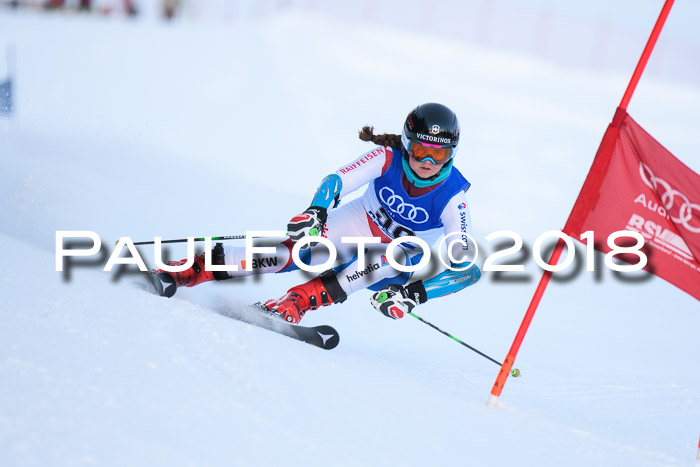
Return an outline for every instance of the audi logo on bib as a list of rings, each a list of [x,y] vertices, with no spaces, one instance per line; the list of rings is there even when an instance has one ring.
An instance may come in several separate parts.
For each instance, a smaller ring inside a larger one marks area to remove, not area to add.
[[[395,213],[404,219],[415,223],[420,224],[427,222],[429,218],[429,214],[424,208],[415,206],[409,203],[404,202],[403,198],[395,193],[390,187],[383,187],[379,192],[379,196],[382,203],[391,211]]]
[[[654,175],[650,168],[645,163],[640,163],[640,175],[645,184],[656,191],[659,194],[662,205],[670,219],[675,223],[681,225],[691,232],[696,233],[700,233],[700,226],[692,226],[689,221],[693,220],[693,211],[700,213],[700,204],[695,203],[691,203],[687,196],[675,189],[666,181]]]

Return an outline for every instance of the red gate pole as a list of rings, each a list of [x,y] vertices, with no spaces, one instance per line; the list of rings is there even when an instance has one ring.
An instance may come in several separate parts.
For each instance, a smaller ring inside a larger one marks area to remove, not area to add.
[[[519,349],[551,277],[552,271],[545,271],[542,276],[511,347],[505,359],[493,386],[487,404],[489,406],[496,406],[506,381],[509,375]],[[675,0],[666,0],[642,54],[616,113],[615,121],[621,110],[625,112],[642,74],[673,4]],[[549,261],[550,266],[555,266],[561,255],[565,242],[559,239]],[[613,151],[602,143],[599,152],[603,149]],[[572,218],[571,214],[564,231],[566,231]],[[606,140],[604,135],[604,144]]]
[[[487,404],[489,406],[496,406],[498,400],[508,377],[517,354],[537,308],[552,275],[552,271],[546,270],[542,276],[522,322],[511,347],[502,365],[496,380],[492,388]],[[554,266],[558,261],[565,245],[564,239],[559,238],[548,263],[550,266]]]
[[[626,111],[629,103],[639,81],[650,56],[674,2],[674,0],[666,0],[664,5],[641,56],[630,82],[620,103],[619,107]]]

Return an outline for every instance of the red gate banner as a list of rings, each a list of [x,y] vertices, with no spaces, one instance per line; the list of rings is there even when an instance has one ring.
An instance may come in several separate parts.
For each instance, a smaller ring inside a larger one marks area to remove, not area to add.
[[[644,237],[648,259],[645,269],[675,285],[700,300],[700,176],[676,158],[632,119],[623,109],[619,109],[607,131],[589,173],[564,229],[565,233],[578,239],[584,231],[593,231],[597,249],[606,253],[611,250],[607,243],[607,237],[615,231],[626,230],[638,232]],[[623,259],[635,263],[639,258],[622,255]]]

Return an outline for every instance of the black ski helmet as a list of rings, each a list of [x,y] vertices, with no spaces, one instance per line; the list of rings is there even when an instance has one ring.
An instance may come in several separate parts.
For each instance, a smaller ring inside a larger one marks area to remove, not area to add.
[[[450,109],[442,104],[434,103],[426,103],[418,106],[409,113],[405,121],[402,133],[402,144],[407,152],[411,140],[432,144],[436,144],[446,146],[450,146],[456,149],[459,141],[460,131],[460,126],[456,114]]]

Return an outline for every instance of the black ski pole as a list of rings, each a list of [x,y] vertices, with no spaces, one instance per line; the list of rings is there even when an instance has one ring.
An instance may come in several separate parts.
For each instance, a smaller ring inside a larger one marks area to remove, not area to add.
[[[211,237],[211,241],[222,240],[227,240],[244,239],[247,237],[244,235],[235,235],[233,236],[227,236]],[[163,240],[160,242],[164,244],[167,243],[182,243],[187,242],[188,239],[179,239]],[[134,242],[133,245],[141,245],[154,244],[156,241],[144,241],[140,242]],[[198,242],[205,241],[205,238],[194,238],[194,241]]]
[[[466,347],[489,360],[495,363],[500,366],[503,364],[478,350],[452,335],[444,331],[433,324],[427,321],[413,312],[407,313],[412,316],[436,330],[447,336]],[[520,377],[520,369],[514,368],[511,372],[512,377]]]

